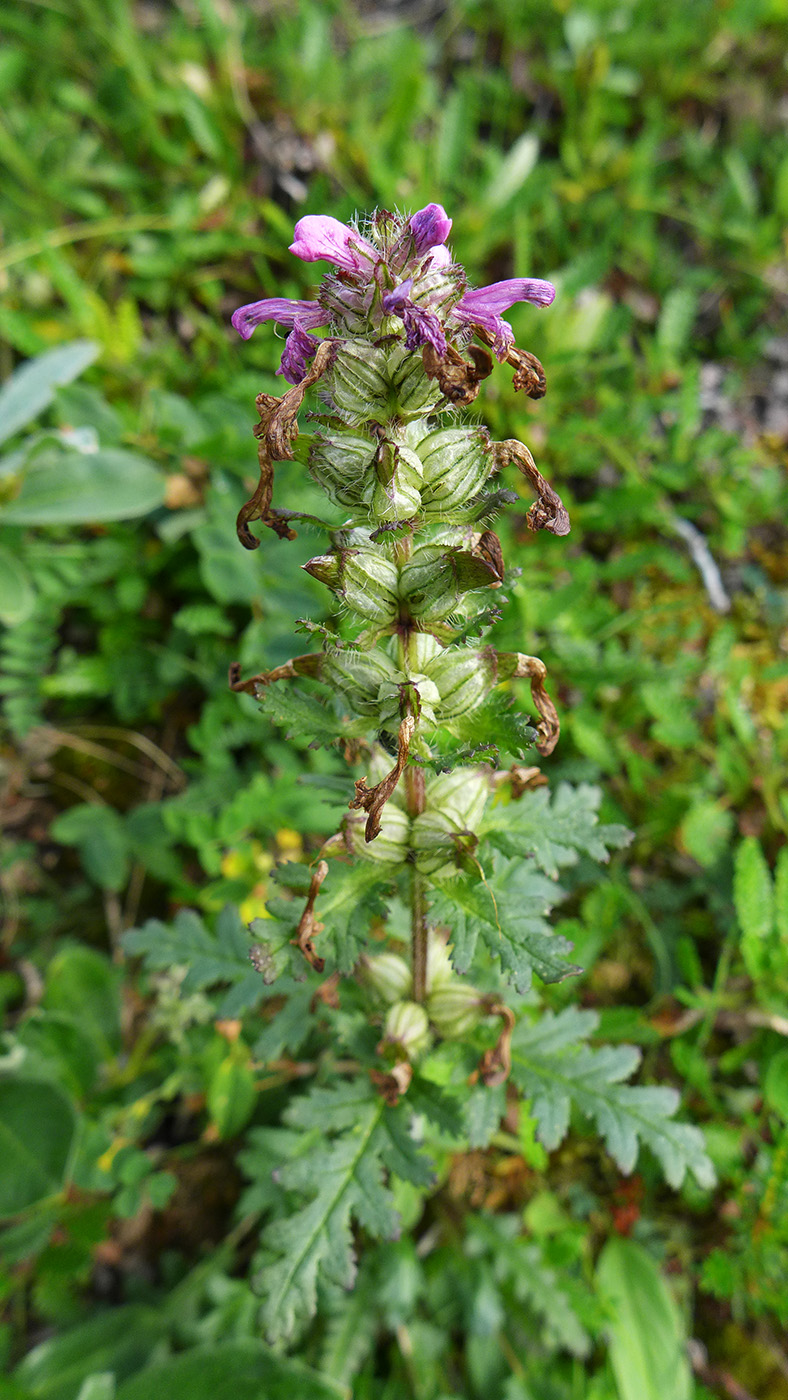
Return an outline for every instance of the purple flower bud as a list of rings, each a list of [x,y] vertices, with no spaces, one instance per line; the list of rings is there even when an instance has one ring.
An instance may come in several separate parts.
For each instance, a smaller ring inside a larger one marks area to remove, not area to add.
[[[444,245],[438,245],[431,247],[428,251],[428,259],[427,268],[431,271],[436,271],[451,264],[452,258],[448,248]]]
[[[320,343],[318,338],[308,333],[304,328],[303,322],[299,320],[295,324],[285,343],[280,366],[276,373],[282,375],[292,385],[299,384],[304,378],[307,372],[307,361],[313,357]]]
[[[380,254],[353,229],[330,216],[312,215],[303,217],[296,225],[294,241],[289,250],[296,256],[307,262],[325,260],[348,272],[355,273],[364,270],[371,272]]]
[[[297,323],[306,329],[312,329],[326,324],[330,318],[328,313],[317,303],[278,297],[266,299],[240,307],[232,315],[232,325],[244,340],[249,339],[257,325],[270,320],[291,330]]]
[[[416,253],[420,255],[435,245],[445,245],[453,223],[440,204],[431,203],[411,217],[409,222],[415,245]]]
[[[413,287],[413,278],[407,278],[397,287],[383,296],[382,301],[383,308],[386,314],[399,316],[405,325],[406,335],[406,348],[411,351],[426,343],[432,345],[436,352],[442,355],[446,353],[446,342],[444,332],[438,317],[431,312],[413,302],[410,297]]]

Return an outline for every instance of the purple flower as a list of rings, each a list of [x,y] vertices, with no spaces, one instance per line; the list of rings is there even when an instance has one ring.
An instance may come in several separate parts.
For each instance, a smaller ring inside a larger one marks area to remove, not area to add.
[[[281,298],[270,298],[240,307],[232,315],[232,325],[244,340],[249,339],[258,324],[271,320],[284,327],[291,329],[297,324],[306,329],[313,329],[326,324],[330,318],[328,314],[318,303]]]
[[[292,330],[286,341],[280,365],[276,372],[282,375],[292,385],[299,384],[307,372],[307,361],[313,357],[320,343],[319,339],[306,331],[300,321],[296,321]]]
[[[443,329],[437,316],[412,301],[413,278],[407,278],[397,287],[383,296],[382,301],[383,309],[386,314],[401,317],[406,331],[406,348],[411,351],[426,343],[431,344],[438,354],[444,355],[446,351],[446,342]]]
[[[504,357],[507,345],[511,344],[514,338],[511,327],[500,315],[517,302],[526,301],[542,306],[550,305],[555,298],[555,287],[549,282],[537,279],[517,278],[495,283],[475,290],[467,291],[453,309],[451,315],[465,323],[485,329],[496,337],[495,350],[500,359]]]
[[[289,251],[306,262],[325,260],[348,272],[355,273],[364,270],[370,271],[379,258],[380,254],[353,229],[330,216],[310,215],[299,220],[295,227],[295,237]]]
[[[420,255],[437,245],[445,245],[453,223],[440,204],[431,203],[411,217],[409,224],[414,241],[416,253]]]

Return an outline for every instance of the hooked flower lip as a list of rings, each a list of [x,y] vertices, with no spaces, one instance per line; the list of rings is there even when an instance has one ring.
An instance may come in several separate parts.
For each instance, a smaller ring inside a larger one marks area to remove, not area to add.
[[[298,382],[320,343],[310,332],[339,320],[341,326],[352,312],[354,329],[367,318],[370,333],[377,329],[380,303],[370,296],[380,280],[383,314],[398,316],[405,327],[405,346],[410,352],[428,344],[440,357],[447,353],[447,336],[464,328],[481,332],[500,360],[505,359],[514,340],[513,330],[501,314],[520,300],[547,307],[555,298],[555,288],[550,282],[529,278],[513,278],[466,291],[463,269],[455,265],[446,242],[453,224],[442,205],[432,202],[412,215],[384,215],[394,225],[395,243],[386,243],[385,224],[381,250],[362,236],[356,228],[326,215],[306,215],[297,222],[290,251],[306,262],[325,260],[350,276],[345,279],[324,278],[321,303],[275,296],[242,306],[232,314],[232,326],[246,340],[260,323],[270,320],[290,331],[279,371],[292,383]],[[382,287],[393,279],[395,285],[386,292]]]
[[[307,215],[296,223],[294,241],[288,250],[307,263],[325,259],[346,272],[357,273],[365,269],[370,271],[381,255],[353,229],[330,216],[318,215]]]
[[[290,330],[298,325],[307,330],[327,324],[330,315],[318,304],[310,301],[275,297],[242,306],[233,313],[231,320],[233,326],[243,339],[249,339],[257,325],[270,320]]]
[[[451,315],[462,322],[486,330],[496,337],[496,352],[502,355],[514,338],[511,326],[502,319],[502,313],[518,302],[525,301],[541,306],[549,306],[555,298],[556,290],[552,283],[539,279],[516,278],[505,280],[480,288],[467,291],[452,310]]]

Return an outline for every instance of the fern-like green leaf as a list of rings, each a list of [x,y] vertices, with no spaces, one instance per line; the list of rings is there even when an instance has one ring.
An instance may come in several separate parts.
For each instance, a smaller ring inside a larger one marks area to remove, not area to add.
[[[517,801],[493,806],[485,816],[482,833],[490,843],[510,857],[532,856],[537,865],[548,875],[555,878],[560,868],[575,864],[580,855],[587,855],[596,861],[607,862],[610,850],[628,844],[632,836],[622,825],[599,825],[598,811],[602,795],[600,789],[588,784],[573,786],[562,782],[552,796],[546,787],[527,792]]]
[[[287,683],[283,685],[271,685],[259,691],[257,697],[260,710],[264,716],[283,729],[288,739],[310,736],[310,747],[320,747],[334,743],[347,727],[326,702]]]
[[[491,878],[485,882],[468,874],[437,887],[431,909],[431,918],[452,928],[454,966],[463,974],[470,966],[480,936],[492,953],[500,957],[502,967],[510,976],[518,991],[528,991],[534,971],[546,982],[556,982],[581,970],[566,960],[572,946],[567,940],[552,931],[546,918],[552,906],[564,894],[556,884],[520,860],[504,861],[498,859],[494,864]]]
[[[249,961],[250,943],[248,933],[236,910],[228,905],[218,916],[214,934],[196,912],[185,909],[179,911],[171,924],[152,919],[141,928],[128,931],[121,940],[127,953],[144,958],[147,968],[156,970],[182,964],[188,968],[182,987],[187,992],[229,983],[230,988],[218,1008],[218,1015],[233,1017],[257,1006],[265,993],[264,983]]]
[[[308,1199],[293,1215],[269,1223],[262,1236],[264,1266],[256,1282],[265,1300],[263,1314],[267,1335],[272,1339],[288,1338],[316,1312],[318,1278],[343,1288],[352,1287],[357,1269],[351,1227],[353,1219],[372,1236],[390,1238],[398,1234],[399,1220],[384,1178],[384,1159],[391,1150],[392,1139],[385,1122],[386,1104],[364,1080],[315,1090],[292,1103],[284,1116],[288,1126],[303,1130],[295,1153],[275,1170],[276,1181],[287,1190]]]
[[[556,1148],[567,1133],[572,1105],[595,1122],[610,1152],[623,1172],[633,1171],[641,1142],[649,1147],[660,1162],[669,1185],[678,1188],[689,1169],[703,1188],[714,1185],[714,1174],[699,1128],[673,1120],[680,1101],[676,1091],[666,1086],[632,1086],[621,1082],[631,1076],[640,1062],[639,1049],[629,1046],[607,1046],[594,1050],[585,1041],[599,1023],[596,1012],[570,1007],[554,1017],[550,1012],[534,1023],[521,1022],[514,1032],[512,1054],[512,1076],[532,1102],[532,1113],[539,1123],[538,1135],[548,1151]]]
[[[330,861],[329,874],[320,890],[315,908],[316,916],[323,926],[316,943],[317,952],[345,974],[352,970],[365,943],[372,918],[377,914],[386,914],[386,905],[383,899],[387,884],[374,864],[367,862],[346,865],[338,861]],[[307,867],[292,863],[280,868],[275,875],[277,882],[293,891],[297,898],[290,901],[275,895],[266,906],[273,918],[253,920],[250,930],[257,943],[266,983],[271,983],[286,970],[303,978],[305,965],[301,955],[291,945],[304,908],[303,900],[309,887],[311,873]]]

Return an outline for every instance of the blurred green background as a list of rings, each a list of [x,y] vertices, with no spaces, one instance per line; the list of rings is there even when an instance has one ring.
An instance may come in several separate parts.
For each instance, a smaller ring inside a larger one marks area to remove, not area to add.
[[[246,919],[262,914],[272,862],[313,850],[337,819],[317,779],[343,773],[343,763],[261,725],[252,700],[226,692],[228,663],[263,670],[306,648],[294,620],[325,613],[325,592],[298,567],[315,550],[307,534],[241,551],[232,523],[254,473],[254,394],[279,391],[277,336],[264,326],[244,345],[228,327],[233,308],[263,295],[308,296],[318,277],[286,252],[299,216],[442,203],[453,218],[452,249],[479,284],[519,274],[550,278],[559,290],[552,309],[514,309],[515,338],[545,362],[549,392],[538,405],[519,400],[499,371],[474,406],[497,438],[521,436],[571,510],[568,540],[528,534],[525,499],[500,522],[505,554],[523,570],[495,642],[544,657],[564,727],[548,776],[601,782],[606,817],[627,822],[636,839],[561,922],[587,972],[547,1000],[598,1008],[601,1038],[641,1044],[649,1077],[678,1085],[719,1169],[718,1191],[669,1194],[648,1173],[626,1182],[580,1130],[552,1161],[527,1141],[454,1155],[439,1197],[452,1228],[442,1269],[475,1278],[470,1336],[408,1245],[380,1247],[369,1265],[368,1349],[356,1360],[318,1334],[266,1381],[267,1394],[446,1397],[500,1394],[508,1400],[651,1400],[616,1340],[593,1263],[601,1242],[630,1236],[644,1271],[641,1337],[693,1338],[691,1395],[788,1397],[788,1021],[788,554],[788,3],[784,0],[604,0],[242,3],[231,0],[8,0],[0,20],[0,379],[0,637],[3,797],[1,996],[8,1011],[10,1070],[19,1049],[44,1098],[28,1112],[52,1124],[48,1177],[36,1203],[0,1193],[4,1351],[15,1370],[9,1396],[94,1400],[162,1395],[217,1391],[188,1348],[232,1336],[242,1350],[257,1334],[235,1211],[249,1069],[205,992],[179,993],[185,969],[142,981],[120,952],[122,930],[189,905],[209,922],[229,900]],[[505,1269],[509,1221],[523,1221],[596,1342],[585,1354],[559,1326],[532,1329],[527,1348],[510,1341],[523,1303]],[[278,469],[276,501],[309,511],[320,496],[292,464]],[[252,1354],[226,1364],[236,1394],[258,1395]],[[668,1269],[679,1311],[673,1313],[643,1259]],[[74,1114],[88,1171],[68,1177]]]

